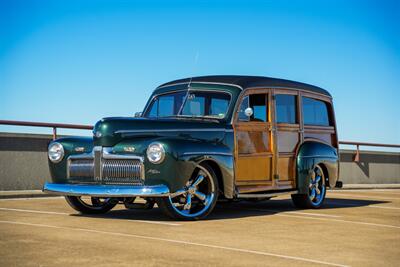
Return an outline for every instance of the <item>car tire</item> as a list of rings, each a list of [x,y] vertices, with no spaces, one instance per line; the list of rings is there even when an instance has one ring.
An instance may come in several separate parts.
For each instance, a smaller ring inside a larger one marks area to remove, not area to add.
[[[88,203],[81,198],[83,197],[77,196],[66,196],[65,198],[68,204],[74,209],[79,212],[83,214],[100,214],[105,213],[109,211],[117,205],[118,203],[119,202],[114,199],[110,198],[106,199],[103,201],[100,200],[100,198],[96,198],[92,197],[91,199],[91,203]]]
[[[310,177],[308,179],[308,185],[307,194],[295,194],[291,195],[292,201],[295,207],[300,208],[317,209],[321,207],[325,199],[326,193],[325,179],[325,175],[323,170],[320,165],[316,165],[311,173]]]
[[[215,206],[218,199],[218,192],[219,192],[217,176],[211,167],[205,165],[199,167],[196,174],[190,179],[184,187],[168,197],[158,198],[156,200],[158,207],[162,210],[164,214],[171,218],[181,220],[197,220],[205,218],[211,213]],[[190,203],[190,207],[188,207],[187,204]],[[188,198],[190,199],[188,203]]]

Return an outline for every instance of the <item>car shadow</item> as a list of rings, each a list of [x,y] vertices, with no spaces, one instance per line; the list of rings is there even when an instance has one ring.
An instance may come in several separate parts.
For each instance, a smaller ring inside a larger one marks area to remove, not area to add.
[[[309,209],[302,209],[294,207],[290,199],[279,199],[275,200],[270,200],[258,202],[247,201],[220,203],[218,204],[212,214],[206,220],[231,219],[242,218],[244,217],[261,216],[278,214],[284,212],[291,212],[306,210],[313,211]],[[343,209],[356,207],[360,207],[378,204],[389,203],[388,201],[365,200],[355,199],[331,198],[326,198],[324,205],[318,210]]]
[[[283,212],[298,211],[303,210],[295,207],[294,207],[290,199],[275,199],[257,202],[251,201],[246,201],[218,202],[214,210],[205,220],[222,220],[271,215],[278,214]],[[114,220],[148,221],[167,222],[177,222],[165,216],[156,205],[152,210],[140,209],[125,209],[117,208],[105,214],[90,215],[84,214],[74,214],[70,216],[100,218]],[[342,209],[367,206],[371,205],[389,203],[389,201],[366,200],[337,198],[327,198],[323,206],[318,210]]]

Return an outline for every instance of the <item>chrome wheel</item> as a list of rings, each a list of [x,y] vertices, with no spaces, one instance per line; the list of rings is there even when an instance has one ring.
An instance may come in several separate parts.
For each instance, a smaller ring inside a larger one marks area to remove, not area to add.
[[[311,175],[309,186],[309,199],[312,205],[317,206],[321,204],[325,197],[326,190],[325,185],[325,177],[323,171],[320,166],[317,165],[313,170],[312,174]]]
[[[325,184],[326,178],[321,165],[315,165],[315,167],[310,170],[310,175],[306,179],[302,181],[303,186],[302,187],[302,193],[296,194],[291,195],[292,201],[295,206],[299,208],[307,208],[316,209],[321,207],[325,198],[326,192],[326,186]]]
[[[209,214],[215,205],[218,195],[218,187],[216,177],[212,169],[199,166],[197,174],[187,182],[183,188],[173,193],[167,198],[162,198],[156,201],[166,214],[173,218],[186,219],[199,219]]]

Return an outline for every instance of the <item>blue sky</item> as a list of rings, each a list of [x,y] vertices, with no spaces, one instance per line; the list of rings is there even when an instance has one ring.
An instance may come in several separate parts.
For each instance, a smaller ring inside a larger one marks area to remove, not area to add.
[[[167,81],[194,75],[225,74],[261,75],[296,80],[316,85],[328,89],[334,97],[340,139],[371,142],[400,143],[400,16],[400,1],[164,1],[36,1],[0,0],[0,119],[89,124],[94,124],[98,119],[108,116],[129,116],[142,109],[148,97],[156,86]],[[0,131],[47,132],[51,130],[34,129],[0,126]]]

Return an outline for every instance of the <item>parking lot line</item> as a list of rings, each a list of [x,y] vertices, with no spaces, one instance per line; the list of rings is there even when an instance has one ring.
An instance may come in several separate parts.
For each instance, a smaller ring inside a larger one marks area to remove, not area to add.
[[[11,208],[0,208],[0,210],[9,211],[21,212],[34,213],[44,214],[57,215],[69,216],[70,215],[69,213],[55,212],[48,211],[34,210],[19,209]],[[152,224],[156,224],[172,226],[181,226],[183,225],[178,223],[174,223],[155,221],[137,220],[133,219],[132,222],[145,223]]]
[[[400,226],[389,225],[385,224],[374,223],[355,221],[332,218],[322,218],[314,217],[299,215],[295,215],[289,214],[293,212],[281,212],[278,210],[265,209],[253,208],[241,208],[239,209],[246,210],[261,211],[275,213],[272,215],[277,216],[289,217],[305,219],[318,220],[347,223],[352,224],[364,225],[380,227],[400,229]],[[302,213],[308,215],[310,215],[306,213]],[[276,213],[279,212],[281,213]]]
[[[400,198],[392,197],[369,196],[365,195],[360,195],[348,194],[344,194],[340,192],[335,192],[337,196],[340,196],[354,198],[352,197],[359,198],[375,199],[378,200],[400,200]],[[330,195],[334,192],[330,192],[329,195]]]
[[[55,196],[51,197],[34,197],[18,198],[4,198],[0,199],[0,201],[11,201],[32,200],[49,200],[49,199],[53,200],[64,199],[64,197],[60,196]]]
[[[360,207],[360,205],[360,203],[355,203],[357,202],[351,203],[342,203],[338,201],[330,200],[332,199],[326,199],[330,202],[327,204],[332,204],[340,206],[358,207]],[[366,206],[361,206],[361,207],[370,208],[378,208],[385,209],[400,210],[400,207],[385,206],[379,205],[364,205]]]
[[[92,233],[108,235],[124,237],[135,238],[150,240],[166,242],[184,245],[188,245],[200,247],[211,248],[229,251],[239,252],[244,253],[274,257],[284,259],[298,261],[313,263],[331,266],[335,266],[346,267],[347,265],[317,260],[294,256],[285,255],[253,250],[230,247],[208,244],[192,242],[172,239],[161,238],[157,237],[124,233],[105,231],[89,229],[59,226],[43,224],[28,223],[15,221],[5,221],[1,220],[0,223],[7,224],[20,225],[38,227],[47,228],[60,229]]]

